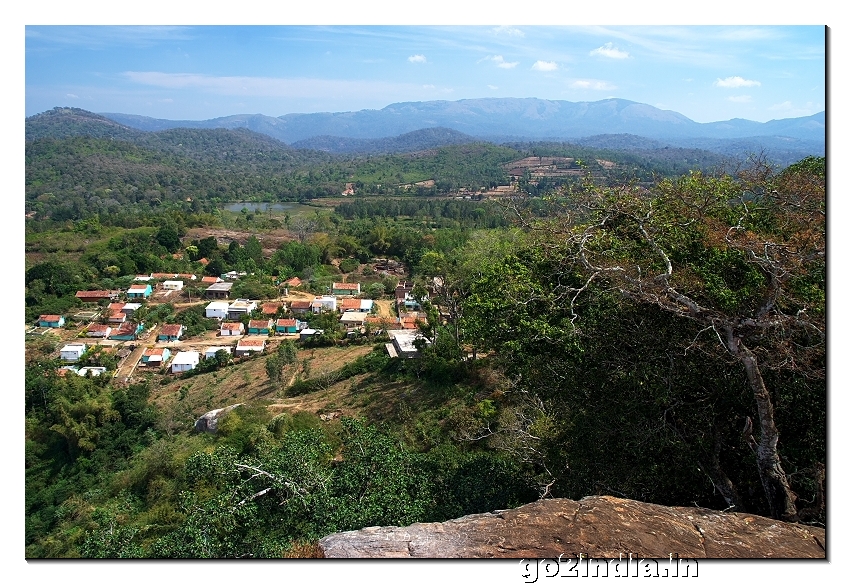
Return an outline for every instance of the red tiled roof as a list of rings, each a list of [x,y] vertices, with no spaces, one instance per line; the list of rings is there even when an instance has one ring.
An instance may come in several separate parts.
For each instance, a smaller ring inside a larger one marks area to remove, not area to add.
[[[101,324],[93,323],[88,326],[87,330],[88,332],[105,333],[106,331],[111,329],[111,327],[105,324]]]
[[[308,300],[300,301],[302,300],[293,301],[290,305],[291,309],[309,309],[313,303]]]
[[[180,274],[176,274],[175,277],[182,279],[190,279],[190,280],[195,278],[197,277],[193,274],[181,273]]]
[[[297,325],[297,320],[295,319],[286,319],[280,318],[282,319],[278,319],[276,325],[280,327],[292,327]]]
[[[354,298],[344,298],[341,302],[340,308],[343,310],[352,309],[360,310],[361,304],[361,300]]]
[[[163,325],[159,334],[160,335],[174,336],[178,336],[181,334],[183,327],[179,324],[167,324]]]
[[[239,330],[243,328],[243,324],[240,322],[226,322],[221,324],[221,329],[228,330]]]
[[[171,273],[153,273],[152,272],[151,277],[155,279],[170,279],[176,275],[177,274]]]
[[[283,283],[285,283],[293,287],[297,287],[301,285],[303,283],[302,282],[298,277],[294,277],[287,280]]]
[[[272,325],[270,320],[249,320],[249,328],[256,328],[261,329],[268,328]]]
[[[275,314],[281,305],[280,303],[265,303],[262,307],[262,314]]]
[[[334,282],[332,286],[333,289],[351,290],[355,290],[359,289],[359,283],[352,283]]]
[[[63,316],[57,315],[40,315],[38,320],[45,322],[59,322],[62,317]]]
[[[130,285],[129,290],[134,291],[146,291],[148,287],[148,285],[144,284],[134,284]]]
[[[266,341],[263,339],[253,339],[248,338],[240,340],[237,344],[237,347],[248,346],[264,346]]]
[[[133,322],[126,322],[121,324],[117,329],[113,330],[112,336],[122,336],[134,334],[136,333],[137,327]]]
[[[198,264],[199,263],[205,266],[209,264],[210,261],[206,258],[202,258],[198,260]]]
[[[119,302],[115,303],[112,303],[108,304],[107,309],[115,311],[120,311],[127,305],[124,303]]]
[[[106,290],[98,290],[82,291],[83,290],[76,292],[75,297],[82,299],[106,299],[118,295],[119,292]]]
[[[165,348],[146,348],[144,354],[144,355],[151,356],[163,356]]]
[[[218,277],[210,276],[203,276],[201,280],[202,283],[216,283],[220,280],[219,279]]]

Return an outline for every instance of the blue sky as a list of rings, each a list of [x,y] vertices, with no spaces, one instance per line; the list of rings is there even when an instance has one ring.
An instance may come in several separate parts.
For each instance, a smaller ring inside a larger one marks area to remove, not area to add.
[[[121,112],[171,119],[204,119],[242,113],[259,113],[275,116],[291,113],[377,109],[398,101],[453,100],[486,97],[528,97],[589,102],[616,96],[676,111],[702,123],[740,117],[757,121],[809,115],[825,110],[825,34],[823,26],[600,26],[491,25],[469,26],[326,26],[68,26],[25,26],[25,107],[27,116],[58,106],[74,106],[96,112]]]

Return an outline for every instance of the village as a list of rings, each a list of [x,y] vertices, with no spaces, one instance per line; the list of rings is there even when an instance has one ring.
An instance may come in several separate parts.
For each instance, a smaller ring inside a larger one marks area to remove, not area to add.
[[[129,383],[135,376],[151,372],[178,374],[193,371],[206,359],[215,359],[222,352],[236,361],[265,353],[282,341],[288,340],[312,346],[333,344],[333,338],[355,338],[384,339],[386,352],[392,358],[416,358],[419,354],[416,341],[430,343],[420,332],[420,324],[428,321],[420,303],[429,297],[414,297],[412,282],[398,282],[393,300],[365,298],[359,282],[333,282],[329,294],[317,295],[306,292],[304,283],[297,276],[282,282],[279,298],[265,301],[230,297],[233,281],[248,274],[231,272],[218,277],[181,273],[154,273],[136,276],[127,290],[97,290],[77,291],[76,296],[86,307],[71,314],[43,314],[26,332],[31,335],[53,333],[60,338],[57,356],[62,364],[58,371],[61,376],[74,373],[80,376],[110,374],[120,383]],[[189,338],[185,337],[186,326],[178,323],[153,324],[149,327],[137,316],[143,307],[148,308],[169,302],[182,308],[203,305],[205,318],[215,323],[215,328]],[[118,361],[114,372],[105,366],[79,366],[93,353],[113,355]],[[183,287],[188,282],[196,282],[204,286],[201,298],[193,298]],[[323,322],[335,322],[336,330],[311,327],[311,321],[324,314]]]

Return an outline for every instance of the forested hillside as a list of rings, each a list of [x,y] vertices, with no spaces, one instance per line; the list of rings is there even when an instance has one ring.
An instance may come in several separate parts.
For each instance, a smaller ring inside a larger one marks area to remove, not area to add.
[[[758,158],[721,168],[698,152],[636,154],[550,143],[501,145],[467,143],[416,152],[361,156],[297,150],[245,130],[186,130],[90,135],[86,123],[104,124],[75,111],[72,125],[30,133],[26,146],[26,557],[147,558],[314,557],[318,539],[332,532],[379,525],[406,525],[519,506],[539,498],[607,494],[661,504],[729,509],[824,526],[826,521],[826,159],[809,157],[784,168]],[[207,309],[210,282],[231,283],[229,300],[252,299],[254,307],[230,320],[249,338],[266,340],[262,350],[245,356]],[[178,373],[143,356],[165,352],[212,351],[191,370]],[[94,338],[97,327],[124,320],[141,330],[134,340]],[[338,296],[333,311],[310,303],[338,288],[333,284],[358,285],[355,296]],[[249,330],[278,320],[302,322],[312,334]],[[141,274],[154,290],[125,313],[130,287]],[[195,430],[196,420],[209,411],[228,407],[214,432]],[[76,292],[113,289],[118,299],[87,301]],[[407,330],[415,337],[403,359],[392,334]],[[86,343],[82,357],[69,364],[61,348]],[[342,321],[365,304],[361,327]],[[225,202],[279,204],[227,210]],[[179,340],[157,336],[176,326]],[[175,290],[163,286],[177,275],[183,283]]]

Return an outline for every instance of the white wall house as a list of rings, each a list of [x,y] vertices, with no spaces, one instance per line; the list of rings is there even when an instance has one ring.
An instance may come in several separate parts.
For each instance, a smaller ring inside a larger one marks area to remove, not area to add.
[[[177,354],[172,361],[171,366],[171,373],[178,373],[188,371],[194,369],[198,364],[200,360],[200,353],[196,351],[184,351]]]
[[[205,307],[205,316],[208,318],[212,318],[225,319],[227,316],[229,304],[224,301],[213,301]]]
[[[212,346],[206,348],[203,354],[205,359],[215,358],[217,352],[221,350],[225,350],[228,354],[232,354],[233,348],[228,346]]]
[[[67,344],[60,351],[60,358],[65,361],[72,362],[79,360],[87,348],[85,344]]]
[[[173,290],[178,291],[183,289],[184,282],[180,280],[167,280],[162,283],[162,288],[165,290]]]

